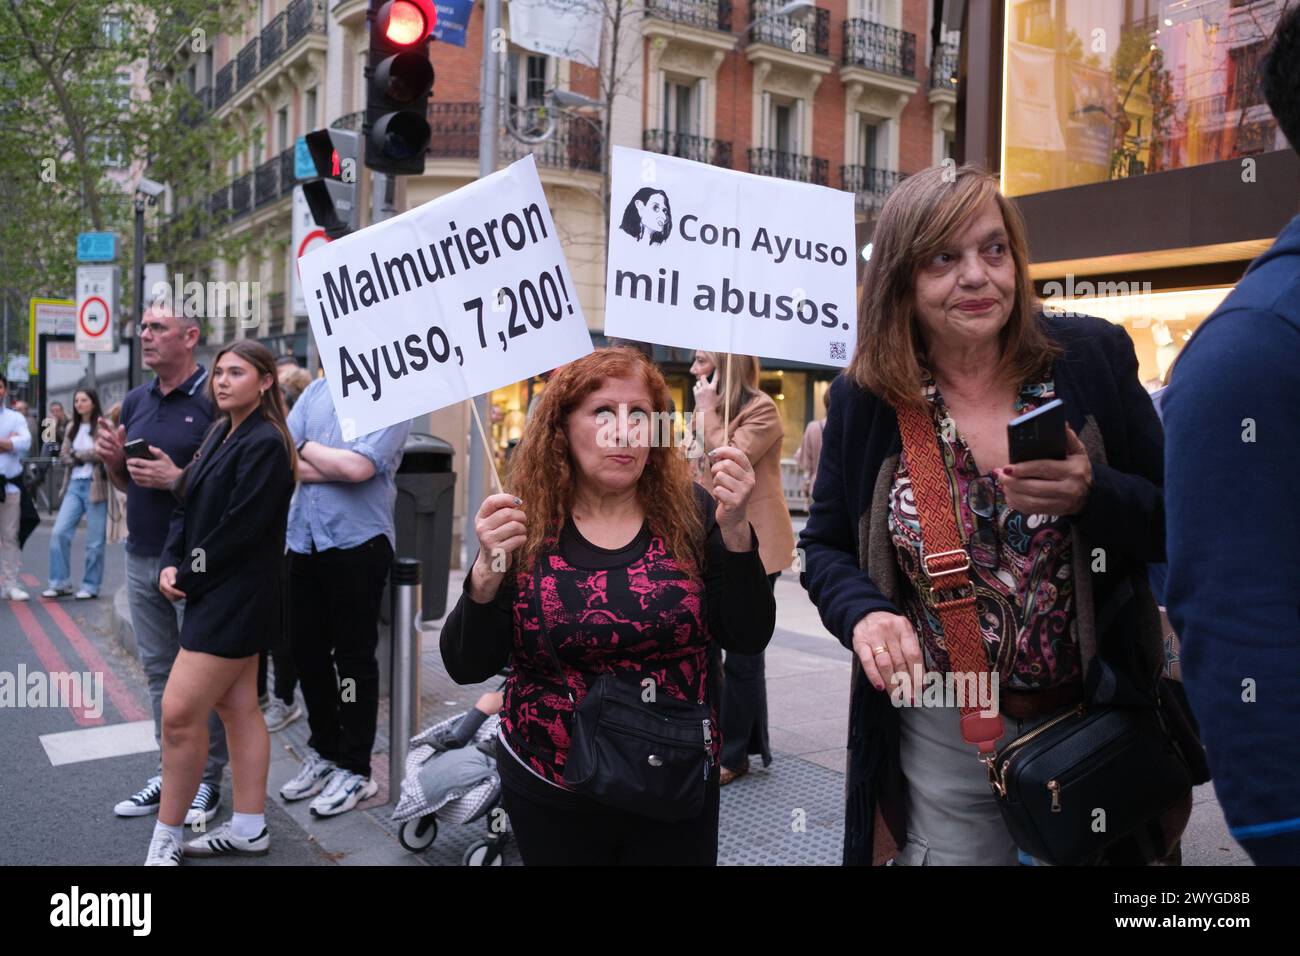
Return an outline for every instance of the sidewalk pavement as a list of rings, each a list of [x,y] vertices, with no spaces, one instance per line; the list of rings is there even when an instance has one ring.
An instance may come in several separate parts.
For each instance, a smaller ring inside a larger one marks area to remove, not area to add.
[[[721,865],[838,865],[842,846],[844,770],[851,656],[825,629],[795,574],[787,571],[777,581],[777,629],[766,655],[770,739],[775,759],[768,769],[752,759],[750,774],[722,790],[719,859]],[[487,818],[465,826],[442,825],[432,846],[416,855],[401,848],[389,803],[388,756],[388,698],[381,698],[372,772],[381,789],[356,812],[322,821],[309,816],[308,801],[282,805],[277,789],[295,774],[310,734],[304,717],[274,735],[268,789],[272,799],[336,862],[347,865],[459,865],[466,848],[487,835]],[[420,730],[471,707],[482,693],[499,688],[499,679],[468,687],[454,684],[443,669],[438,643],[441,620],[424,623],[420,659]],[[1183,865],[1250,865],[1248,856],[1229,835],[1211,785],[1197,787],[1192,817],[1183,839]],[[131,642],[124,592],[115,603],[118,642]],[[452,571],[449,588],[449,608],[460,593],[464,572]],[[519,864],[517,849],[506,849],[505,864]],[[804,521],[795,518],[796,533]]]

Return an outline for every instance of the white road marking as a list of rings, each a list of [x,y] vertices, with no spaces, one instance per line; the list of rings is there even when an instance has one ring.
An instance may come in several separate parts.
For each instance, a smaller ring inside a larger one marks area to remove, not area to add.
[[[43,735],[39,739],[50,761],[54,766],[153,751],[158,749],[154,734],[153,720],[144,720]]]

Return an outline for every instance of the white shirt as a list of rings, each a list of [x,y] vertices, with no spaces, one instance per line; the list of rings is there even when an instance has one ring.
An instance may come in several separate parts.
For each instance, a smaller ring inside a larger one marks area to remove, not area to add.
[[[86,423],[82,422],[72,443],[73,452],[87,452],[94,450],[95,444],[90,426]],[[89,479],[93,477],[93,463],[84,463],[75,465],[71,472],[71,479]]]
[[[31,435],[26,418],[18,412],[8,407],[2,407],[0,411],[0,437],[12,441],[14,448],[10,450],[0,451],[0,472],[6,479],[6,494],[17,493],[19,489],[13,482],[22,475],[22,458],[29,452],[31,444]]]

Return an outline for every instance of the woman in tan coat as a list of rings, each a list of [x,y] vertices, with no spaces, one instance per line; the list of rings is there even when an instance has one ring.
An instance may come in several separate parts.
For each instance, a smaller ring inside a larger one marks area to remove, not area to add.
[[[781,483],[782,423],[775,402],[758,388],[759,362],[753,356],[731,355],[729,379],[727,356],[723,353],[699,351],[690,370],[697,379],[694,393],[697,435],[702,438],[704,452],[727,444],[741,449],[748,458],[755,475],[755,486],[747,513],[757,535],[760,554],[771,587],[792,562],[795,541]],[[721,782],[723,786],[749,771],[749,754],[760,754],[764,766],[771,764],[763,654],[751,655],[727,652],[724,664],[724,681],[720,719],[722,733]],[[712,491],[710,476],[705,472],[700,483]],[[730,408],[729,421],[724,421],[725,409]]]

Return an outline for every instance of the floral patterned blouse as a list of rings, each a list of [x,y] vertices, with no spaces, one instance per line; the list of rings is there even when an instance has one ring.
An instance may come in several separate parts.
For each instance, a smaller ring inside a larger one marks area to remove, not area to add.
[[[956,494],[955,513],[960,514],[961,536],[971,560],[970,575],[974,587],[978,619],[991,670],[998,673],[1000,686],[1017,690],[1042,689],[1078,680],[1081,672],[1075,618],[1070,517],[1026,514],[1008,507],[1001,485],[992,474],[981,474],[970,451],[951,418],[936,384],[928,374],[922,389],[930,403],[942,456]],[[906,455],[901,453],[890,494],[888,525],[901,571],[903,612],[917,630],[929,669],[947,673],[949,661],[941,623],[926,599],[930,586],[920,564],[921,536]],[[1016,404],[1018,416],[1055,398],[1053,381],[1047,379],[1022,385]]]

